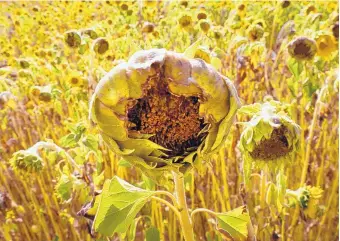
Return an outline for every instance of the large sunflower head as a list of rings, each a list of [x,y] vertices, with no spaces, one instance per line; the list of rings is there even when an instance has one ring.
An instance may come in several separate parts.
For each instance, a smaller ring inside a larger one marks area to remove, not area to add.
[[[244,169],[245,181],[248,182],[252,169],[261,169],[268,166],[274,173],[284,165],[291,162],[295,153],[299,146],[299,141],[300,127],[291,120],[285,112],[281,109],[283,105],[280,103],[272,100],[263,104],[255,104],[242,107],[241,111],[252,115],[252,119],[244,125],[247,126],[242,133],[239,144],[239,147],[242,153],[244,161]]]
[[[199,164],[222,146],[233,122],[236,111],[239,105],[237,94],[231,82],[202,60],[198,59],[188,59],[184,55],[162,49],[151,49],[135,53],[129,60],[116,66],[99,82],[91,101],[91,118],[98,126],[102,136],[111,149],[155,180],[160,181],[164,180],[164,172],[172,171],[184,173],[190,167]]]

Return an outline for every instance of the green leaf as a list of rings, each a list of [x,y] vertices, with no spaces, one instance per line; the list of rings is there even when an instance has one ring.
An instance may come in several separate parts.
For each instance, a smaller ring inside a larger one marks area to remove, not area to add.
[[[143,174],[142,175],[143,183],[144,185],[142,186],[148,190],[154,191],[155,189],[155,182],[150,178]]]
[[[301,61],[298,61],[293,58],[289,58],[288,62],[287,60],[287,65],[291,73],[297,78],[299,77],[303,70],[303,65]]]
[[[73,134],[75,133],[71,133],[67,135],[62,137],[60,140],[60,144],[62,147],[69,148],[75,147],[77,144],[77,135]]]
[[[96,214],[93,225],[94,225],[94,230],[106,236],[112,236],[116,232],[121,233],[125,233],[130,225],[131,225],[135,217],[140,210],[152,195],[154,192],[145,190],[138,188],[115,176],[111,180],[107,180],[104,185],[101,195],[97,213]]]
[[[91,135],[88,135],[82,139],[82,143],[91,150],[95,152],[99,151],[98,150],[98,140],[95,136]]]
[[[64,201],[68,200],[71,196],[72,193],[73,183],[74,180],[68,175],[62,174],[57,183],[55,189],[58,196],[60,198]]]
[[[159,230],[155,227],[150,227],[150,228],[146,230],[146,241],[160,241],[160,234]]]
[[[247,226],[250,221],[250,219],[249,215],[246,211],[245,206],[242,206],[225,213],[218,213],[217,216],[218,224],[218,228],[229,233],[235,240],[246,240],[248,235],[248,231]]]

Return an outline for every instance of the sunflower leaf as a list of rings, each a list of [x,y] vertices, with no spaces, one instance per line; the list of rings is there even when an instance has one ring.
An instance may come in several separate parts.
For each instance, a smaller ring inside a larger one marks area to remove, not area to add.
[[[217,215],[218,225],[218,229],[223,232],[224,231],[228,232],[233,239],[242,241],[247,239],[248,233],[248,231],[247,226],[250,221],[250,219],[249,214],[245,211],[245,206],[241,206],[228,212],[222,213],[218,213]]]
[[[121,233],[125,233],[134,220],[137,214],[154,192],[138,188],[115,176],[113,179],[106,181],[103,188],[100,201],[96,215],[94,220],[93,227],[95,231],[106,236],[112,236],[116,232]]]

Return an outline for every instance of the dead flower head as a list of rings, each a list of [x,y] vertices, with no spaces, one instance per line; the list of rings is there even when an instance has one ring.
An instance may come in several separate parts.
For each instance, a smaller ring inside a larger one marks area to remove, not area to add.
[[[196,166],[222,146],[233,122],[239,103],[236,91],[231,81],[200,59],[188,59],[184,55],[162,49],[151,49],[135,53],[129,60],[116,66],[99,82],[91,101],[91,119],[98,124],[102,137],[113,150],[153,179],[160,181],[164,178],[164,171],[186,172],[190,166]]]

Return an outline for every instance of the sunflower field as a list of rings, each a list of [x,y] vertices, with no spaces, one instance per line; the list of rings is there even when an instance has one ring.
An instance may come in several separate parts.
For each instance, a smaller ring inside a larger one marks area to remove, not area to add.
[[[205,1],[138,0],[134,1],[0,1],[0,241],[133,241],[220,241],[225,240],[250,241],[332,241],[339,240],[339,98],[339,1]]]

